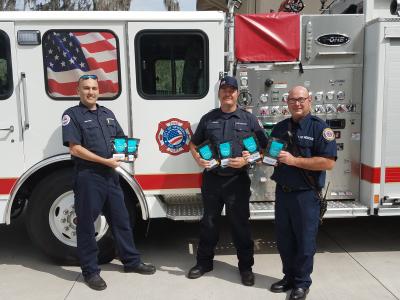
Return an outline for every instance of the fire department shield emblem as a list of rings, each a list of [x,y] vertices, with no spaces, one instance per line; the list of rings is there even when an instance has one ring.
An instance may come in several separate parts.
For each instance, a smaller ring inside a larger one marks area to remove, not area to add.
[[[175,118],[170,119],[159,123],[158,128],[156,135],[156,139],[159,146],[159,150],[163,153],[167,153],[171,155],[179,155],[182,153],[189,151],[189,144],[192,134],[193,134],[190,127],[190,123],[187,121],[183,121],[179,119]]]
[[[324,139],[328,141],[333,141],[335,139],[335,135],[332,129],[330,128],[326,128],[324,129],[322,134]]]

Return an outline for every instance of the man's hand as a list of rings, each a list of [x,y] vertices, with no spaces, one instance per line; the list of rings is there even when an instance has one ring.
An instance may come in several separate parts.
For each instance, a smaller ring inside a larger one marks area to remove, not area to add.
[[[195,152],[193,156],[196,162],[200,167],[205,168],[210,168],[210,162],[207,160],[202,159],[200,155],[196,152]]]
[[[291,153],[281,150],[278,156],[278,160],[280,163],[284,163],[284,164],[292,166],[296,166],[296,157],[294,157]]]
[[[246,161],[247,163],[248,161],[249,156],[250,158],[250,152],[248,151],[242,151],[242,156]]]
[[[234,168],[241,168],[247,165],[248,163],[247,161],[248,155],[247,158],[246,158],[242,156],[242,157],[229,158],[229,161],[228,166]]]
[[[118,158],[108,158],[110,159],[106,159],[106,163],[105,163],[108,167],[116,169],[114,168],[120,167],[121,163]]]

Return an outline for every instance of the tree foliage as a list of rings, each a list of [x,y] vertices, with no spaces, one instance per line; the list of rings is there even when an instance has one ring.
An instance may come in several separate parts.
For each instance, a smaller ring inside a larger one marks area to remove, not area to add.
[[[2,9],[3,10],[11,10],[9,11],[15,10],[15,4],[16,0],[0,0],[0,6]]]
[[[63,10],[67,11],[78,10],[96,10],[125,11],[129,10],[132,0],[49,0],[45,1],[29,0],[18,0],[19,1],[23,1],[24,6],[23,10]],[[17,0],[4,0],[0,0],[0,6],[3,11],[11,11],[16,9]]]

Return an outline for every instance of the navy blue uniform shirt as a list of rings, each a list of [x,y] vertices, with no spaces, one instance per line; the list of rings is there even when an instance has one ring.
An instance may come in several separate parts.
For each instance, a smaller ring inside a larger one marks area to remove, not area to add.
[[[316,156],[321,157],[327,157],[336,159],[337,155],[337,150],[335,136],[333,132],[323,120],[315,116],[309,114],[299,121],[301,122],[296,123],[290,118],[284,120],[275,125],[270,135],[288,142],[288,138],[289,122],[291,122],[293,137],[294,141],[297,145],[300,152],[300,156],[307,158]],[[289,187],[295,190],[310,189],[310,186],[306,183],[302,174],[299,168],[280,163],[275,167],[274,172],[271,178],[281,185]],[[314,177],[319,189],[323,188],[325,183],[326,171],[306,171]],[[293,155],[293,150],[289,148],[287,151],[291,152]]]
[[[267,138],[262,127],[260,126],[256,117],[247,111],[237,108],[233,113],[225,113],[219,108],[217,108],[204,115],[201,119],[191,140],[196,146],[207,140],[209,140],[216,148],[220,143],[230,141],[232,145],[232,157],[241,157],[244,150],[242,142],[243,137],[248,136],[253,133],[255,134],[261,148],[265,148],[267,143]],[[222,172],[227,174],[232,173],[236,173],[240,170],[228,167],[223,169],[219,168],[218,172]]]
[[[123,136],[125,135],[121,127],[117,121],[113,112],[105,107],[97,105],[97,110],[90,110],[80,102],[79,105],[69,108],[63,113],[62,122],[62,129],[63,145],[69,147],[70,142],[71,143],[77,144],[102,157],[107,158],[112,157],[112,139],[117,136]],[[74,157],[76,163],[89,166],[98,165],[98,164]]]

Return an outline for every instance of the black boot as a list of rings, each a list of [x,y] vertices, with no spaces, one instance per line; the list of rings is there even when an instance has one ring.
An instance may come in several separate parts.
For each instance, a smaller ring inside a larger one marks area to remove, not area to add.
[[[196,279],[200,277],[206,273],[207,272],[212,271],[213,268],[205,268],[200,265],[196,265],[190,269],[188,273],[187,277],[191,279]]]
[[[84,280],[87,285],[91,288],[98,291],[103,290],[107,288],[106,282],[103,280],[99,274],[94,274],[84,277]]]
[[[285,292],[291,289],[292,288],[292,284],[285,278],[283,278],[283,279],[271,285],[270,291],[276,293],[280,293]]]

